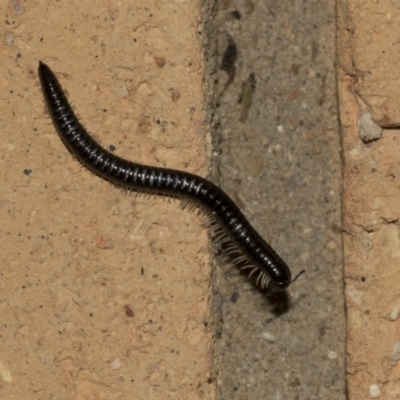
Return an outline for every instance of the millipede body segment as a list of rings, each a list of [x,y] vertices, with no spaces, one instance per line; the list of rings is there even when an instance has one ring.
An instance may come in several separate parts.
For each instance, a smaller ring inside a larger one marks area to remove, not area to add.
[[[238,259],[244,260],[248,267],[253,269],[251,273],[257,273],[262,287],[277,291],[287,288],[291,282],[291,273],[289,268],[286,264],[271,247],[254,229],[240,210],[227,194],[211,182],[199,176],[183,171],[138,164],[124,159],[113,154],[102,147],[92,138],[79,121],[70,105],[62,88],[54,73],[46,64],[39,62],[38,74],[46,105],[58,133],[66,146],[75,157],[85,166],[101,177],[123,187],[137,191],[150,192],[178,197],[184,201],[194,203],[204,209],[214,223],[223,230],[241,253]]]

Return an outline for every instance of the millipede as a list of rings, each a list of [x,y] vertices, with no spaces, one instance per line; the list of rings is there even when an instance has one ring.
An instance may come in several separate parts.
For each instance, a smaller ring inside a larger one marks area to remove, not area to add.
[[[135,191],[152,193],[180,198],[183,205],[189,204],[201,207],[209,217],[210,224],[215,235],[221,243],[227,243],[225,247],[228,253],[235,254],[234,261],[244,268],[251,268],[249,276],[258,274],[256,283],[264,289],[271,291],[281,291],[287,288],[301,273],[292,281],[289,267],[268,243],[261,237],[229,196],[220,188],[208,180],[194,174],[178,170],[144,165],[132,162],[124,159],[103,148],[85,129],[76,116],[54,72],[43,62],[39,61],[38,73],[45,102],[54,125],[62,141],[72,154],[86,167],[99,176],[121,187]]]

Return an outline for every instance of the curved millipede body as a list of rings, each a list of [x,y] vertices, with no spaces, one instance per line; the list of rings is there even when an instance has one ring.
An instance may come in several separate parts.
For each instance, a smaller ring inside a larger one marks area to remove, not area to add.
[[[218,187],[209,181],[196,175],[182,171],[137,164],[121,158],[102,148],[88,133],[79,121],[72,109],[54,73],[46,64],[39,62],[38,72],[45,101],[53,122],[63,142],[73,155],[84,165],[98,175],[120,186],[134,190],[168,195],[179,197],[184,201],[196,204],[203,208],[211,216],[211,220],[223,230],[242,254],[238,259],[243,260],[253,269],[251,273],[257,273],[262,287],[267,287],[271,290],[278,291],[287,288],[291,282],[291,272],[286,264],[271,247],[255,230],[232,200]]]

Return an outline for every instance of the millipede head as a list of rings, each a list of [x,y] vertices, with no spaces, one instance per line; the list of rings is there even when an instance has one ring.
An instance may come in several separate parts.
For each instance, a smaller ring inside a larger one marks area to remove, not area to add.
[[[302,274],[306,272],[304,269],[297,274],[293,280],[281,282],[275,282],[271,280],[270,281],[268,285],[268,289],[274,292],[277,292],[285,290],[289,285],[297,280]]]
[[[279,282],[275,282],[272,280],[270,280],[268,286],[268,290],[272,292],[279,292],[284,290],[290,285],[291,281]]]

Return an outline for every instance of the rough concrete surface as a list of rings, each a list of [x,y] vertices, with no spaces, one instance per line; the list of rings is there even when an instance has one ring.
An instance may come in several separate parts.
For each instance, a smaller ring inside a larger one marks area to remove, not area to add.
[[[9,0],[0,3],[2,41],[0,48],[1,119],[0,192],[0,399],[214,399],[215,390],[212,378],[212,333],[210,319],[210,268],[208,236],[196,215],[182,210],[179,202],[156,197],[130,195],[95,176],[73,159],[61,142],[45,111],[37,75],[38,60],[42,60],[54,70],[87,129],[106,147],[115,146],[118,155],[137,162],[180,169],[206,175],[207,169],[204,140],[208,137],[203,88],[202,10],[198,1],[78,1],[58,2]]]
[[[345,275],[348,322],[347,331],[347,368],[349,399],[377,398],[389,400],[400,399],[400,328],[399,309],[400,305],[399,282],[400,242],[399,228],[400,202],[400,141],[399,137],[400,115],[399,43],[400,5],[394,1],[366,2],[340,1],[338,9],[338,47],[340,114],[343,133],[343,143],[345,163],[344,176],[344,233]]]
[[[218,344],[220,360],[220,374],[218,380],[218,398],[226,400],[293,399],[345,399],[345,331],[344,302],[342,278],[341,207],[341,178],[340,137],[338,128],[335,75],[335,1],[219,0],[215,25],[218,41],[218,54],[221,61],[231,36],[238,49],[235,78],[220,98],[221,152],[219,156],[222,187],[232,195],[255,226],[291,266],[294,275],[303,269],[307,272],[290,286],[286,296],[277,296],[267,299],[248,284],[229,266],[222,268],[218,288],[220,300],[215,302],[221,311],[221,338]],[[240,122],[243,105],[238,104],[239,90],[251,73],[255,74],[257,84],[247,118]],[[229,75],[220,69],[217,75],[218,87],[222,92]]]

